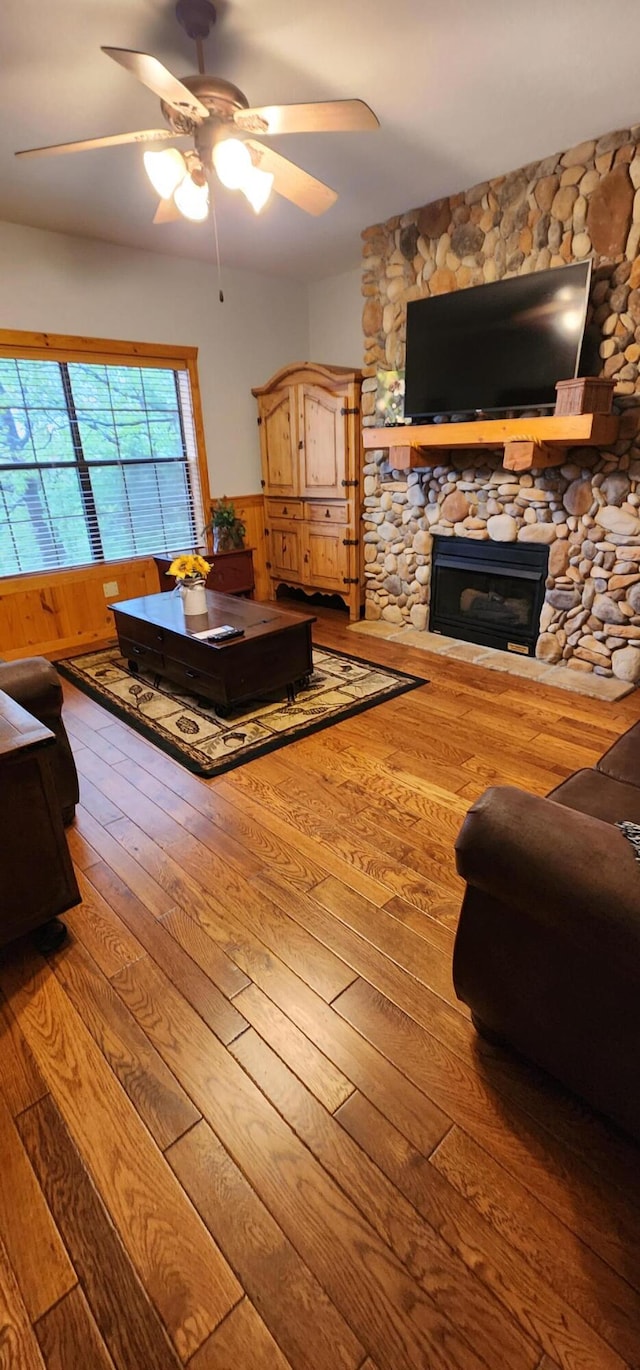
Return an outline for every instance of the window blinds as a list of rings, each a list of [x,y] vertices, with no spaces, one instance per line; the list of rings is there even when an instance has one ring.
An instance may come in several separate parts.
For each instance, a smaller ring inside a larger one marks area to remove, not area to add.
[[[0,356],[0,575],[68,567],[190,547],[200,541],[204,521],[190,383],[188,370],[155,364],[19,358]]]

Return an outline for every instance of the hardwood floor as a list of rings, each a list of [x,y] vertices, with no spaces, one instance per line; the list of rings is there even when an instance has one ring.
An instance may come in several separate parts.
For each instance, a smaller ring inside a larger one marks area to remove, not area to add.
[[[454,868],[453,841],[469,803],[491,783],[512,783],[542,795],[580,764],[590,764],[640,713],[638,696],[608,705],[347,632],[343,617],[326,612],[316,626],[317,642],[432,677],[431,684],[208,783],[196,778],[67,684],[65,717],[80,772],[82,801],[69,840],[84,903],[67,915],[68,943],[45,962],[27,942],[5,949],[0,964],[0,1368],[6,1370],[346,1370],[640,1370],[640,1171],[638,1149],[538,1072],[479,1041],[451,985],[451,954],[462,887]]]

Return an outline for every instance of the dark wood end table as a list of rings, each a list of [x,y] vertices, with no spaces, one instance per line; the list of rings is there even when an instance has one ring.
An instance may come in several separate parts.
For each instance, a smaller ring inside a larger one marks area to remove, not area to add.
[[[252,551],[250,547],[222,553],[210,553],[205,549],[196,549],[212,566],[206,580],[206,588],[220,593],[253,596],[255,585]],[[159,587],[161,592],[173,591],[175,585],[175,579],[167,575],[173,560],[182,552],[155,554],[154,561],[159,575]]]

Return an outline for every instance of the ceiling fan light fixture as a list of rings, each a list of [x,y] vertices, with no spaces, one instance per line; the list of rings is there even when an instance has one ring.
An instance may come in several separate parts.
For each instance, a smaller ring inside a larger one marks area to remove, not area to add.
[[[183,216],[194,222],[202,222],[208,217],[209,209],[209,190],[207,184],[198,185],[188,173],[175,190],[173,196],[175,204]]]
[[[253,168],[249,150],[241,140],[233,138],[228,138],[214,145],[212,157],[214,167],[220,180],[225,187],[232,190],[243,189]]]
[[[182,153],[176,147],[159,151],[146,151],[143,156],[144,166],[151,183],[161,199],[170,199],[176,189],[185,176],[186,166]]]
[[[273,173],[265,172],[252,165],[250,171],[246,177],[241,188],[256,214],[260,213],[269,200],[274,180]]]

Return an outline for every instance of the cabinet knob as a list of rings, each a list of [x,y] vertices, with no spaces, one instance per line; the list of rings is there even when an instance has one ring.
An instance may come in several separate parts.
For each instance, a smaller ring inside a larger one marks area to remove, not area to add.
[[[304,447],[304,443],[302,439],[300,439],[298,445],[298,449],[302,451]]]
[[[330,510],[327,508],[325,512],[325,516],[328,520],[330,517]]]
[[[288,514],[288,510],[286,506],[284,506],[283,509],[282,514],[283,512],[283,516],[285,516]]]

